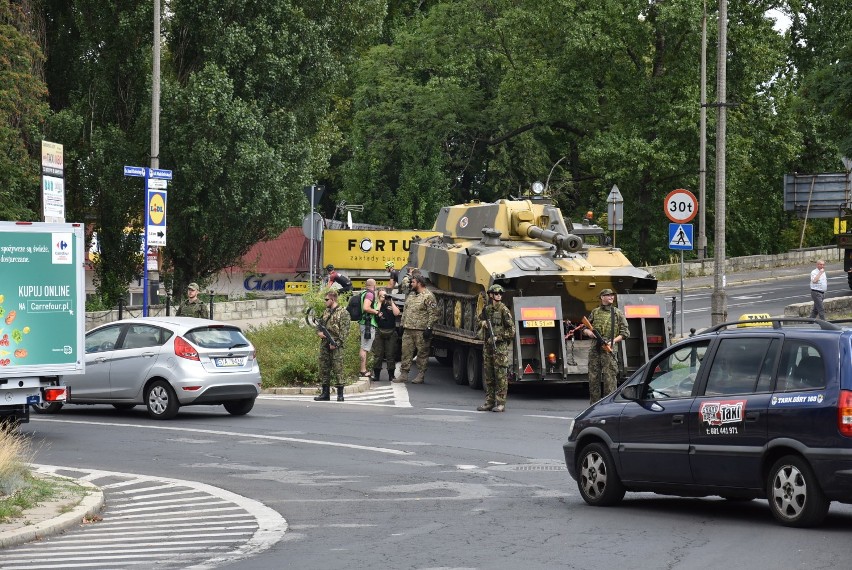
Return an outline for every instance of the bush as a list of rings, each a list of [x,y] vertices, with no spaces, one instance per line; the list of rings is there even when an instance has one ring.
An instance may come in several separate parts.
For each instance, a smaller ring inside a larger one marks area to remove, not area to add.
[[[308,386],[320,384],[319,363],[320,338],[316,335],[316,331],[302,319],[254,328],[246,331],[246,335],[257,349],[257,358],[261,372],[263,388],[294,386]],[[344,344],[344,374],[347,384],[353,383],[360,367],[359,356],[359,330],[357,322],[353,324]],[[322,313],[316,309],[323,306],[322,298],[326,289],[307,293],[305,300],[306,307],[313,307],[317,315]],[[343,306],[344,295],[337,301]]]
[[[12,494],[24,485],[29,474],[29,470],[26,464],[29,455],[26,443],[22,436],[16,433],[16,427],[9,426],[0,428],[0,496]]]

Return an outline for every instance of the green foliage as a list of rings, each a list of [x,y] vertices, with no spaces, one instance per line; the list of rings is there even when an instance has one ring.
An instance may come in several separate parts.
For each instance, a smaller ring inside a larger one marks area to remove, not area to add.
[[[308,386],[318,384],[320,380],[318,360],[320,340],[315,331],[302,320],[285,322],[247,330],[246,335],[256,348],[264,388],[280,386]],[[352,323],[353,330],[351,330],[344,347],[344,373],[348,383],[353,382],[359,367],[358,323]]]
[[[48,111],[46,100],[46,87],[39,74],[45,57],[36,41],[34,20],[38,16],[15,2],[0,0],[0,149],[0,220],[12,220],[31,221],[37,219],[40,164],[40,144],[42,139],[43,123]]]

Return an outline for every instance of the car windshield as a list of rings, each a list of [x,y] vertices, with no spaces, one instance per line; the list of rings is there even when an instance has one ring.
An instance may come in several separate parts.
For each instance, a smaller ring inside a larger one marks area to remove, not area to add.
[[[239,329],[231,327],[216,327],[213,326],[194,329],[190,331],[185,335],[188,340],[197,346],[203,348],[228,349],[249,346],[249,342]]]

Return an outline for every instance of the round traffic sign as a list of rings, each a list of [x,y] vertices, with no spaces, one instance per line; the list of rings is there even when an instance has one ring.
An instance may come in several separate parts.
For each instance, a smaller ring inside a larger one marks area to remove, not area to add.
[[[683,189],[677,189],[672,191],[666,196],[664,204],[664,211],[669,220],[676,223],[686,223],[692,220],[698,212],[698,205],[696,197],[690,191]]]

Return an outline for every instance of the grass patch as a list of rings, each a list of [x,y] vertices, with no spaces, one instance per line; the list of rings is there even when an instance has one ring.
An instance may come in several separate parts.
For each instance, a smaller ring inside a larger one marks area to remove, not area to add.
[[[257,349],[257,358],[261,373],[263,388],[298,386],[310,386],[320,384],[319,371],[319,360],[320,340],[314,328],[309,327],[303,318],[298,320],[281,322],[247,330],[245,334]],[[360,368],[359,353],[359,329],[357,323],[352,323],[350,331],[344,343],[344,373],[347,385],[354,382]],[[313,307],[316,314],[321,314],[323,305],[322,298],[326,290],[322,290],[305,295],[306,306]],[[345,306],[347,296],[341,295],[339,305]]]
[[[24,510],[37,506],[41,502],[55,495],[55,486],[51,483],[33,476],[26,462],[32,457],[27,441],[17,432],[17,428],[7,427],[0,430],[0,523],[7,522],[11,519],[21,516]]]

